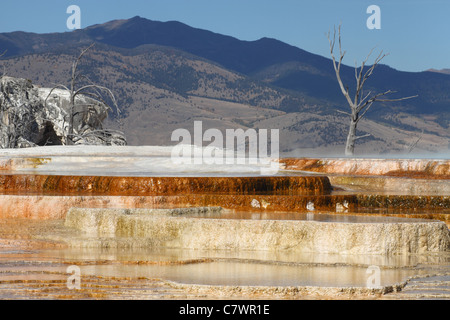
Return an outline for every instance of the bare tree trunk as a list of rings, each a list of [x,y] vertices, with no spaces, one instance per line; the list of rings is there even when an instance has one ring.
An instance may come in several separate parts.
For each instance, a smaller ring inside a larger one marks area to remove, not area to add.
[[[77,71],[78,65],[82,57],[85,53],[88,49],[86,49],[86,51],[82,51],[81,55],[78,58],[73,64],[72,67],[72,73],[70,87],[69,113],[69,125],[67,137],[67,142],[65,142],[69,145],[73,145],[74,144],[73,140],[74,134],[74,126],[75,92],[74,94],[77,77]]]
[[[345,155],[348,156],[353,156],[354,154],[354,152],[356,137],[357,121],[355,121],[354,122],[353,117],[350,122],[348,135],[347,138],[345,150]]]
[[[70,94],[69,117],[69,124],[67,138],[67,142],[66,140],[67,145],[72,145],[74,144],[73,140],[74,134],[74,114],[75,98],[73,94],[73,88]]]

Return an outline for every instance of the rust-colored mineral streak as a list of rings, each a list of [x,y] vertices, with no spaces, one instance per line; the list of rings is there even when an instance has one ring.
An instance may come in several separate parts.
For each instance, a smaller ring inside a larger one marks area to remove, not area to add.
[[[374,175],[385,176],[405,177],[423,179],[450,179],[450,160],[445,159],[439,160],[415,159],[323,159],[301,158],[288,158],[279,160],[285,167],[285,169],[315,172],[330,174]]]
[[[0,175],[0,193],[15,193],[66,194],[89,195],[95,194],[110,195],[166,195],[215,194],[237,194],[241,195],[250,194],[281,195],[320,195],[329,194],[332,189],[329,179],[323,176],[294,176],[246,177],[126,177],[104,176],[72,176],[50,175]]]

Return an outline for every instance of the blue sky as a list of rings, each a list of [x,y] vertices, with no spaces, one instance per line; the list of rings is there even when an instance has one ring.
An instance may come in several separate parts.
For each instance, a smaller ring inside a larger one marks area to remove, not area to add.
[[[40,33],[69,31],[65,24],[69,16],[66,12],[68,5],[78,5],[81,9],[82,28],[116,19],[126,19],[137,15],[153,20],[164,21],[177,20],[192,26],[232,36],[244,40],[256,40],[262,37],[275,38],[314,53],[329,57],[329,48],[325,33],[334,26],[342,23],[343,45],[347,53],[344,63],[352,65],[363,60],[373,47],[390,54],[383,62],[399,70],[410,71],[420,71],[432,68],[450,68],[450,0],[275,0],[108,0],[15,0],[2,3],[0,14],[0,32],[23,31]],[[370,15],[365,12],[370,5],[378,5],[381,10],[381,30],[369,30],[365,24]]]

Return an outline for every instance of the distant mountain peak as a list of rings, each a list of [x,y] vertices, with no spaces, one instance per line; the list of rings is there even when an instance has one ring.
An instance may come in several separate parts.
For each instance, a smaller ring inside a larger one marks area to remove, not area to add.
[[[0,33],[0,51],[7,50],[5,58],[33,53],[58,52],[77,46],[87,46],[93,42],[116,49],[127,50],[146,50],[149,46],[166,47],[193,55],[220,66],[226,69],[278,87],[313,97],[320,100],[325,99],[334,105],[340,105],[345,101],[338,87],[330,58],[311,53],[276,39],[265,37],[255,41],[244,41],[231,36],[193,27],[177,21],[169,21],[165,22],[149,20],[140,16],[135,16],[129,19],[117,20],[95,25],[73,32],[49,34],[15,33]],[[401,72],[381,63],[368,83],[367,90],[380,91],[393,90],[404,96],[420,95],[420,99],[413,99],[407,103],[412,113],[427,112],[447,112],[450,99],[447,93],[450,86],[450,78],[446,74],[450,74],[450,69],[436,70],[432,72]],[[354,67],[342,66],[341,78],[351,87],[354,80]],[[406,102],[397,105],[405,106]]]

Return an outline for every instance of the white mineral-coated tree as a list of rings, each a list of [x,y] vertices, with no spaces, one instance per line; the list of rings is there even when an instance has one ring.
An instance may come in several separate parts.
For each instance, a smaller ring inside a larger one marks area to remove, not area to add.
[[[19,138],[31,135],[31,131],[30,126],[35,120],[33,116],[27,112],[23,112],[25,107],[25,103],[18,107],[14,108],[12,104],[7,103],[2,106],[0,101],[0,106],[4,113],[0,122],[0,126],[4,133],[4,137],[0,143],[0,148],[14,148],[21,147],[25,140],[20,141]],[[27,83],[23,83],[20,91],[22,93],[21,101],[27,101],[28,97],[26,93],[26,89]],[[0,80],[7,76],[6,69],[6,65],[3,61],[0,73]],[[0,54],[0,59],[7,54],[7,49],[4,52]],[[10,99],[6,96],[6,100]]]
[[[336,28],[334,28],[334,33],[332,38],[329,31],[327,36],[330,44],[330,51],[336,76],[341,90],[350,108],[350,112],[346,112],[338,110],[338,112],[346,114],[350,117],[350,124],[345,149],[345,155],[350,156],[354,155],[355,142],[359,139],[370,136],[370,134],[359,136],[356,133],[358,123],[366,114],[375,102],[388,102],[406,100],[417,96],[406,97],[397,99],[391,99],[383,98],[387,95],[396,92],[391,90],[379,93],[373,93],[370,90],[366,95],[364,92],[364,86],[366,82],[372,75],[376,67],[386,55],[381,51],[371,66],[367,67],[366,65],[373,52],[373,48],[359,68],[356,64],[355,69],[356,88],[353,99],[350,95],[349,88],[343,82],[341,76],[341,66],[346,52],[342,51],[341,32],[341,26],[338,27],[338,35],[339,59],[335,58],[336,32]]]
[[[89,78],[78,71],[80,62],[83,57],[95,44],[91,44],[90,46],[83,50],[76,60],[73,62],[71,70],[71,78],[69,87],[61,84],[58,84],[51,89],[45,102],[46,104],[49,97],[50,97],[54,90],[59,89],[64,89],[68,91],[70,95],[69,100],[68,127],[66,143],[70,145],[74,143],[75,138],[81,139],[86,138],[78,133],[75,135],[74,128],[74,117],[78,113],[77,109],[80,108],[92,106],[92,104],[78,104],[76,98],[79,96],[85,96],[101,102],[110,110],[113,110],[105,100],[104,97],[105,95],[109,97],[117,113],[120,114],[120,110],[118,106],[114,95],[110,89],[93,83]],[[96,136],[100,139],[105,132],[105,130],[95,130],[88,133],[91,136]]]

